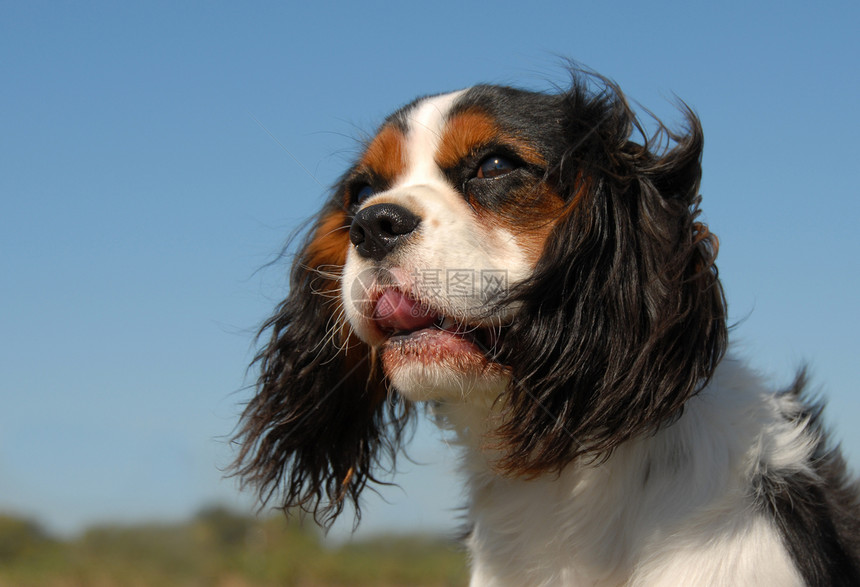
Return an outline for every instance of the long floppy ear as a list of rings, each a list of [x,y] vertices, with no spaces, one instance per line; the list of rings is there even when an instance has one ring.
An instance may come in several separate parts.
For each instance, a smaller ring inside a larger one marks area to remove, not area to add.
[[[506,419],[498,434],[507,451],[499,466],[513,474],[530,475],[558,469],[581,455],[602,459],[627,438],[652,431],[680,414],[684,402],[707,382],[725,350],[727,335],[724,297],[714,263],[719,241],[697,220],[703,139],[699,120],[687,109],[687,133],[680,137],[661,125],[649,141],[618,88],[604,79],[606,90],[596,95],[577,82],[565,97],[567,151],[549,179],[568,200],[567,208],[550,235],[531,279],[512,291],[511,300],[522,307],[504,339],[499,358],[513,369],[510,386],[504,401]],[[643,135],[642,146],[630,140],[634,128]]]
[[[259,332],[261,337],[268,332],[270,338],[254,360],[260,369],[256,395],[245,408],[235,440],[242,446],[233,468],[244,484],[255,486],[263,504],[275,497],[284,509],[295,507],[312,514],[317,522],[328,527],[342,511],[346,500],[354,502],[357,523],[360,516],[359,495],[369,481],[377,481],[373,474],[384,457],[393,462],[409,412],[405,402],[392,403],[386,400],[386,389],[370,349],[351,334],[343,319],[339,282],[349,244],[349,218],[342,205],[341,196],[336,194],[318,217],[292,267],[289,295]]]

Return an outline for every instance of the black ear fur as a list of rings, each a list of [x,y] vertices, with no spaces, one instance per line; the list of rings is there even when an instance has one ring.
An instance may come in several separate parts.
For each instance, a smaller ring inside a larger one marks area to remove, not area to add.
[[[560,468],[581,455],[602,458],[627,439],[649,431],[679,415],[685,401],[709,380],[726,347],[725,301],[714,262],[719,242],[697,220],[703,139],[698,117],[686,109],[687,133],[680,137],[661,125],[649,141],[617,86],[605,80],[605,91],[596,94],[577,81],[564,97],[568,150],[547,176],[570,203],[548,240],[532,277],[511,292],[511,300],[522,307],[504,339],[498,358],[512,368],[512,379],[504,403],[506,419],[498,434],[507,451],[499,466],[511,473],[529,475]],[[642,145],[630,141],[634,128],[643,136]]]
[[[236,439],[241,448],[233,469],[243,482],[257,488],[263,505],[275,497],[283,509],[296,507],[313,514],[316,521],[328,527],[342,511],[346,500],[353,501],[357,522],[360,517],[359,495],[369,482],[377,482],[375,471],[387,459],[391,467],[409,414],[409,405],[402,401],[395,403],[386,400],[387,392],[369,348],[350,334],[342,319],[338,283],[348,245],[349,220],[337,195],[322,211],[293,264],[289,295],[260,331],[260,337],[269,332],[269,339],[254,361],[260,368],[256,394],[244,411]]]

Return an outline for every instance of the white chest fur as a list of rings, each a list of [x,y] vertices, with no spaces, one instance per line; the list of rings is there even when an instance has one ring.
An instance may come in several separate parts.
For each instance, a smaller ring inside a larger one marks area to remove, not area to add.
[[[481,433],[492,410],[473,406],[440,406],[440,415],[452,427],[465,449],[463,468],[467,478],[470,501],[468,508],[472,531],[467,541],[472,560],[472,586],[564,585],[568,586],[677,585],[798,585],[802,583],[771,521],[757,510],[751,481],[762,468],[790,473],[807,466],[812,444],[802,425],[785,419],[795,408],[791,401],[768,392],[754,375],[737,363],[726,359],[708,388],[688,402],[682,418],[652,436],[625,443],[608,459],[597,465],[570,466],[557,475],[528,480],[503,478],[493,472]]]

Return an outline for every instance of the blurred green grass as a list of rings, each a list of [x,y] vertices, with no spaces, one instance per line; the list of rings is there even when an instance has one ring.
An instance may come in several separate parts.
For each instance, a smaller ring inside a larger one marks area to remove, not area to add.
[[[90,528],[75,539],[61,540],[52,537],[33,521],[10,515],[0,515],[0,587],[158,587],[357,586],[454,586],[467,584],[466,557],[457,544],[435,536],[413,535],[393,535],[351,542],[335,547],[327,546],[316,526],[279,516],[263,519],[242,515],[220,507],[204,509],[188,522],[172,524],[107,525]]]

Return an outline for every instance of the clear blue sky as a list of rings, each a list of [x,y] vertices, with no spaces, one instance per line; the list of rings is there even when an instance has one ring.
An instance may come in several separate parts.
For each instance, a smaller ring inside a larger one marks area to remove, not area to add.
[[[679,120],[671,103],[677,95],[700,113],[706,134],[703,187],[705,218],[721,239],[719,267],[729,296],[736,349],[780,385],[789,381],[795,367],[806,360],[830,404],[827,414],[855,469],[860,469],[860,367],[858,139],[860,135],[859,4],[840,0],[825,3],[783,2],[567,2],[526,4],[521,2],[349,3],[82,3],[4,2],[0,8],[0,474],[0,509],[33,514],[50,528],[70,533],[95,520],[177,519],[212,501],[248,505],[219,469],[232,459],[228,438],[253,378],[245,375],[254,332],[284,291],[284,264],[257,271],[276,255],[288,234],[317,207],[356,149],[355,138],[371,131],[387,112],[419,95],[495,81],[544,90],[567,79],[558,55],[574,58],[618,81],[632,99],[669,120]],[[453,453],[429,424],[419,429],[413,456],[428,466],[405,465],[400,488],[383,492],[390,504],[370,495],[363,530],[450,527],[459,501]],[[310,171],[303,170],[269,133]]]

